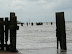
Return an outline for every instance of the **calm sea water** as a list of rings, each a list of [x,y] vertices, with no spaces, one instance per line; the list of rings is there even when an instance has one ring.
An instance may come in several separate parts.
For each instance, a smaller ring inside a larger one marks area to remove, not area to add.
[[[25,23],[24,26],[19,25],[20,28],[19,29],[17,32],[17,49],[22,52],[23,51],[25,53],[30,51],[28,50],[32,50],[29,52],[35,51],[33,50],[38,50],[44,48],[44,49],[49,48],[56,48],[56,25],[54,22],[52,26],[50,23],[44,23],[43,25],[37,26],[34,24],[34,26],[29,25],[28,27]],[[72,50],[71,47],[72,49],[72,22],[66,22],[66,35],[67,39],[66,37],[67,41],[67,46],[68,50]]]

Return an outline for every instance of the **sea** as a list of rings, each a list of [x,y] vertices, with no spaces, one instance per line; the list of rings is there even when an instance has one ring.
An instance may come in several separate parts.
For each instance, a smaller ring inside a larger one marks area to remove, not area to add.
[[[25,25],[24,23],[22,27],[21,24],[18,24],[19,28],[19,30],[17,30],[17,42],[16,46],[18,51],[19,51],[20,54],[72,54],[72,22],[71,21],[67,21],[68,22],[65,22],[66,36],[66,37],[67,51],[63,52],[61,51],[60,46],[58,50],[57,49],[57,45],[56,32],[56,24],[57,23],[53,22],[52,26],[50,22],[44,22],[43,25],[36,25],[36,23],[33,24],[33,26],[30,24],[27,26],[26,22]]]

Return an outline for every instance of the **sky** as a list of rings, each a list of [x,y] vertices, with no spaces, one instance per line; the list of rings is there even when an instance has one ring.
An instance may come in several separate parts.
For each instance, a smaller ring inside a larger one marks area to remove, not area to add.
[[[58,12],[64,12],[65,16],[65,21],[72,21],[72,0],[0,0],[0,17],[6,18],[4,17],[10,17],[9,14],[10,16],[10,12],[15,12],[17,17],[17,20],[23,22],[30,22],[28,21],[33,22],[51,22],[51,21],[55,22],[56,18],[55,13]]]

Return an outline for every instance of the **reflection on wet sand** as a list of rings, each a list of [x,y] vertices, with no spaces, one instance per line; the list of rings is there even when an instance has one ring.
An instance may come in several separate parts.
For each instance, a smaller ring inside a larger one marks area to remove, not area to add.
[[[67,51],[58,51],[57,49],[57,54],[67,54]]]
[[[0,54],[23,54],[20,52],[16,52],[18,53],[13,52],[1,51],[0,50]]]

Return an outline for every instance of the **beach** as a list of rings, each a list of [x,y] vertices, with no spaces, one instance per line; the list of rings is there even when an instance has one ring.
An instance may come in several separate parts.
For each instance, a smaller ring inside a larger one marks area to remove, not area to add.
[[[56,23],[54,22],[52,26],[50,23],[43,23],[43,25],[38,25],[38,27],[35,23],[33,26],[29,25],[27,26],[26,24],[22,25],[24,26],[18,25],[19,26],[19,30],[17,32],[17,47],[18,53],[6,52],[6,53],[2,51],[1,53],[0,51],[0,54],[72,54],[72,35],[71,37],[72,33],[72,29],[71,31],[72,27],[71,24],[72,26],[72,22],[66,22],[66,35],[67,39],[66,37],[67,41],[66,40],[67,44],[67,51],[61,51],[59,46],[59,50],[57,50],[57,46],[55,45],[57,45],[56,40]]]

